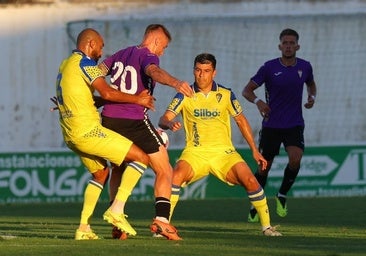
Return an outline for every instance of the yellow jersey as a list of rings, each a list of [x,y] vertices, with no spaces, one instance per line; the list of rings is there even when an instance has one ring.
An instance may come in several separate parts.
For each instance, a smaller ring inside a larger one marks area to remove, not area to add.
[[[183,123],[185,131],[186,147],[199,147],[205,150],[215,150],[215,148],[233,148],[231,136],[231,117],[236,116],[242,113],[242,108],[234,93],[231,90],[213,82],[212,90],[207,94],[200,92],[197,86],[193,84],[194,93],[193,97],[185,97],[182,93],[177,93],[170,104],[167,110],[171,111],[177,114],[181,113]]]
[[[94,104],[93,96],[94,88],[90,85],[99,77],[103,77],[102,71],[98,67],[96,61],[90,58],[78,50],[74,50],[70,57],[64,60],[60,66],[56,84],[56,93],[58,101],[60,123],[63,134],[66,141],[72,141],[83,136],[95,128],[96,125],[100,125],[100,116],[98,111]]]

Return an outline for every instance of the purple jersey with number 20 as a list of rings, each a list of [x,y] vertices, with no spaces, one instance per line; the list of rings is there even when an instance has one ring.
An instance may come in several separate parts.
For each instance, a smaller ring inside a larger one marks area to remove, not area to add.
[[[145,68],[151,64],[159,65],[159,59],[157,55],[153,54],[146,48],[140,48],[136,46],[133,46],[120,50],[111,56],[105,59],[102,63],[107,69],[108,71],[107,75],[110,75],[111,86],[116,89],[129,94],[138,94],[147,88],[152,96],[155,85],[155,82],[150,77],[145,74]],[[113,118],[121,118],[139,120],[144,119],[147,110],[142,106],[137,104],[108,102],[103,108],[102,115]]]
[[[304,121],[302,113],[302,100],[304,85],[304,83],[308,83],[313,81],[313,72],[311,64],[309,62],[299,58],[296,58],[296,63],[292,66],[284,66],[281,62],[279,57],[265,62],[251,79],[255,83],[260,87],[264,82],[265,86],[266,101],[272,111],[269,114],[269,118],[264,119],[262,123],[263,127],[278,128],[289,128],[297,126],[304,126]]]

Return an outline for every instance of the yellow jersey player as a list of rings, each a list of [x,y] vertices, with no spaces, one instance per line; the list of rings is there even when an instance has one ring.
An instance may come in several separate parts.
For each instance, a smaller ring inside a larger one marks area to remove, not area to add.
[[[170,219],[178,201],[181,187],[192,183],[210,174],[229,185],[239,185],[244,187],[247,192],[251,204],[257,209],[264,236],[282,236],[270,223],[270,217],[266,197],[262,188],[257,181],[247,164],[236,150],[232,143],[230,118],[233,117],[252,151],[254,159],[264,169],[267,163],[255,146],[251,128],[246,118],[243,114],[241,106],[232,91],[218,84],[214,80],[216,73],[216,59],[212,54],[204,53],[197,56],[194,61],[194,72],[195,81],[192,87],[195,93],[193,97],[185,97],[181,92],[176,95],[159,121],[159,127],[176,131],[182,127],[180,122],[175,120],[177,115],[181,114],[185,131],[186,145],[174,168],[173,178]]]
[[[148,94],[147,90],[138,95],[125,94],[112,88],[107,84],[101,71],[97,66],[97,61],[101,57],[104,44],[102,36],[96,30],[88,28],[80,32],[77,39],[77,47],[68,58],[64,60],[60,66],[56,84],[56,91],[60,125],[66,145],[80,156],[82,162],[91,174],[92,178],[87,185],[84,195],[84,202],[79,226],[75,234],[75,240],[87,240],[99,238],[90,227],[90,220],[101,192],[108,178],[109,172],[107,160],[119,166],[123,161],[129,162],[126,170],[130,169],[143,173],[149,161],[148,156],[131,141],[115,132],[101,126],[101,120],[93,99],[93,92],[96,90],[104,100],[109,100],[119,102],[125,102],[136,103],[148,108],[154,108],[154,98]],[[120,187],[113,204],[104,214],[104,219],[129,234],[135,235],[136,231],[128,223],[123,212],[123,207],[129,195],[123,192],[132,185],[125,182],[122,177]]]

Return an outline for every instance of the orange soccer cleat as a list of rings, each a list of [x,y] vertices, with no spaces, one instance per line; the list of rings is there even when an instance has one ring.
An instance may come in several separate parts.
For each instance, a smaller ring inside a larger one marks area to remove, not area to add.
[[[112,237],[113,239],[126,240],[128,237],[127,233],[122,231],[119,229],[117,228],[119,227],[114,226],[112,230]]]
[[[169,240],[183,240],[181,239],[183,238],[179,237],[178,232],[175,227],[169,224],[170,223],[165,223],[159,220],[155,219],[154,219],[152,225],[151,223],[150,229],[152,233],[161,235],[165,237]]]

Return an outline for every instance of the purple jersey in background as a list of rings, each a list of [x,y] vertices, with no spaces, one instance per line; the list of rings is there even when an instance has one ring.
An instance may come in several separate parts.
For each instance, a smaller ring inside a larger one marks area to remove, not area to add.
[[[145,68],[151,64],[159,65],[159,59],[157,55],[153,54],[146,48],[140,48],[136,46],[132,46],[121,50],[109,57],[105,59],[102,63],[107,69],[110,76],[111,84],[114,88],[128,94],[138,94],[147,88],[152,96],[155,85],[155,82],[150,77],[145,74]],[[137,104],[108,102],[110,103],[105,104],[103,108],[102,115],[114,118],[122,118],[138,120],[144,119],[146,110],[143,106]]]
[[[251,79],[255,83],[260,87],[264,82],[265,86],[266,100],[271,110],[269,114],[269,118],[263,120],[263,127],[278,128],[289,128],[297,126],[304,126],[304,120],[302,114],[302,100],[304,84],[313,81],[313,73],[311,64],[309,62],[299,58],[296,58],[296,63],[292,66],[286,67],[281,62],[279,57],[266,62]]]

